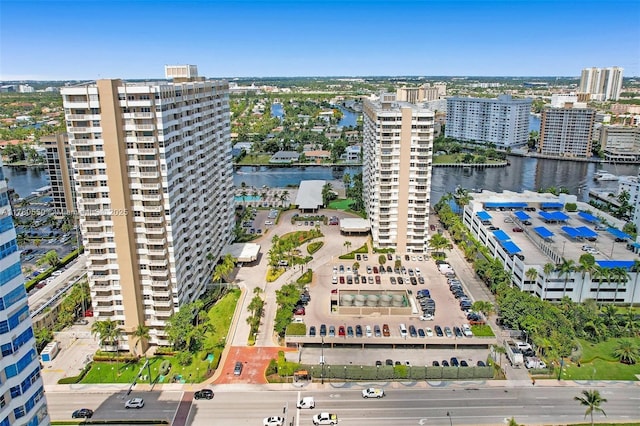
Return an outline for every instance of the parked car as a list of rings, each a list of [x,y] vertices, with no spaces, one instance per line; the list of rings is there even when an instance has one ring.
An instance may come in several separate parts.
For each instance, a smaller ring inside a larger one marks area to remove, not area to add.
[[[213,399],[214,395],[213,391],[210,389],[201,389],[203,390],[196,391],[194,394],[194,399],[198,400],[201,399]]]
[[[323,323],[320,327],[320,336],[323,337],[327,335],[327,326],[324,324]]]
[[[316,328],[315,326],[311,326],[309,329],[309,336],[311,337],[315,337],[316,335]]]
[[[239,362],[239,361],[235,363],[234,370],[234,375],[236,376],[240,376],[242,372],[243,368],[243,366],[242,362]]]
[[[429,337],[433,337],[434,334],[432,329],[429,327],[425,327],[425,331],[427,336]]]
[[[468,367],[469,365],[466,360],[460,360],[460,367]]]
[[[362,325],[356,325],[356,337],[363,337]]]
[[[409,327],[409,333],[411,337],[417,337],[417,331],[415,326],[411,325]]]
[[[456,326],[454,326],[453,330],[456,337],[460,338],[464,337],[464,335],[460,327]]]
[[[391,276],[390,279],[391,284],[393,285],[397,284],[395,283],[397,282],[395,277],[393,276]]]
[[[439,362],[434,360],[433,362],[432,360],[432,366],[437,367],[441,366],[440,365]]]
[[[331,325],[330,327],[329,325],[329,329],[328,336],[331,337],[335,337],[335,326]]]
[[[347,326],[347,336],[350,337],[354,337],[354,330],[352,326]]]
[[[444,367],[448,367],[450,366],[448,361],[446,360],[442,360],[441,364],[443,368]]]
[[[452,331],[450,327],[445,327],[444,330],[444,335],[445,333],[446,337],[451,338],[453,337],[453,335]]]
[[[437,325],[434,327],[435,331],[437,337],[443,337],[444,335],[442,328],[438,325]]]
[[[417,328],[418,336],[422,338],[426,337],[425,331],[421,328]]]
[[[263,422],[263,426],[283,426],[284,424],[284,418],[276,416],[271,416],[273,417],[268,417],[264,418]]]
[[[450,363],[452,367],[457,367],[459,366],[459,362],[457,358],[455,357],[451,357],[450,359]]]
[[[390,329],[388,324],[383,324],[382,330],[384,338],[385,337],[389,337],[390,335]]]
[[[380,337],[382,336],[381,329],[379,325],[374,325],[374,336],[376,337]]]
[[[339,326],[338,331],[338,336],[344,337],[346,335],[346,331],[344,326]]]
[[[393,360],[391,359],[386,359],[385,364],[387,366],[393,366]]]
[[[480,367],[485,367],[486,365],[484,361],[480,360],[478,361],[477,362],[477,366]]]

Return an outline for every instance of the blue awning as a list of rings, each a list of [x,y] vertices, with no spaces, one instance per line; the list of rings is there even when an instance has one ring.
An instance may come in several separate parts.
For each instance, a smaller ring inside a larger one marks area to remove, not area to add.
[[[626,269],[630,269],[634,264],[633,260],[627,261],[629,260],[596,260],[596,263],[603,268],[612,268],[621,267]]]
[[[507,235],[504,231],[500,230],[495,230],[497,231],[493,231],[493,234],[498,241],[506,241],[511,239],[509,235]]]
[[[608,232],[613,235],[617,238],[624,239],[629,239],[633,238],[629,235],[615,228],[610,227],[610,228],[607,229]]]
[[[588,222],[593,223],[599,223],[600,221],[601,220],[586,212],[579,212],[578,215],[580,217]]]
[[[533,228],[535,232],[543,238],[549,238],[553,236],[555,234],[543,226],[539,226],[541,227],[537,227]]]
[[[554,221],[556,222],[561,221],[565,221],[569,220],[569,215],[568,217],[565,213],[558,211],[554,211],[556,212],[539,212],[539,214],[544,220],[549,221]]]
[[[640,248],[640,243],[634,242],[635,243],[630,243],[632,247],[636,248]]]
[[[480,211],[476,213],[479,218],[483,221],[487,221],[491,220],[491,218],[490,214],[485,211]]]
[[[505,242],[501,242],[502,247],[504,248],[507,253],[511,255],[520,252],[521,250],[517,245],[510,241],[503,241]]]
[[[584,238],[594,238],[598,237],[598,233],[589,228],[585,226],[583,226],[581,227],[574,228],[579,231]]]
[[[530,219],[530,217],[528,214],[523,211],[515,211],[514,214],[518,219],[522,221]]]
[[[521,209],[525,207],[528,207],[528,203],[524,202],[488,202],[484,204],[485,209],[486,208],[504,208],[517,209]]]
[[[583,237],[579,231],[572,227],[567,226],[563,226],[561,229],[566,233],[572,238],[574,239]]]
[[[563,203],[555,202],[544,202],[546,203],[541,203],[541,206],[539,206],[543,209],[561,209],[565,206],[564,205]]]

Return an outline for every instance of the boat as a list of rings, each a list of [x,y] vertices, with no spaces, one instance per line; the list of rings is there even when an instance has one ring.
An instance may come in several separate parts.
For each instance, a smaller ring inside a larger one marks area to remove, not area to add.
[[[599,181],[615,181],[619,180],[619,177],[610,173],[604,172],[596,172],[594,175],[594,180]]]

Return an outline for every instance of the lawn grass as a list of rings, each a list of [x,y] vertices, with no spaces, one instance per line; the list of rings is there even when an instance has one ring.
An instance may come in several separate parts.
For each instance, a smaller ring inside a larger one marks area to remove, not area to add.
[[[350,206],[350,205],[354,203],[354,199],[336,199],[330,203],[328,207],[329,209],[340,210],[344,211],[349,210]]]
[[[495,335],[492,330],[490,326],[486,325],[471,325],[471,330],[474,336],[477,337],[494,337]]]
[[[233,289],[213,306],[208,313],[209,322],[211,331],[206,335],[203,347],[212,348],[208,351],[202,351],[194,355],[192,363],[188,366],[181,366],[173,356],[156,356],[149,359],[152,379],[157,379],[159,368],[163,361],[168,360],[172,366],[169,376],[159,383],[168,383],[170,378],[180,374],[183,381],[198,383],[206,379],[209,372],[210,363],[206,360],[207,353],[213,353],[215,361],[213,365],[217,365],[224,347],[226,338],[241,291],[237,289]],[[132,383],[146,360],[143,358],[134,363],[93,362],[90,369],[80,383]],[[146,368],[142,375],[148,374]]]
[[[466,156],[466,153],[458,153],[456,154],[445,154],[433,156],[433,164],[466,164],[471,166],[476,163],[462,163],[463,158]],[[502,163],[505,161],[503,160],[486,159],[484,164],[491,164]],[[474,155],[474,160],[479,156]]]
[[[241,159],[237,163],[237,165],[256,165],[269,164],[269,161],[272,155],[268,154],[249,154],[251,155],[246,155]]]
[[[565,359],[565,364],[563,371],[562,378],[570,380],[625,380],[638,381],[636,375],[640,375],[640,364],[630,365],[622,364],[613,356],[613,352],[617,346],[619,339],[610,339],[606,341],[594,344],[582,339],[579,339],[583,351],[580,366]],[[635,343],[640,345],[640,338],[634,338]]]

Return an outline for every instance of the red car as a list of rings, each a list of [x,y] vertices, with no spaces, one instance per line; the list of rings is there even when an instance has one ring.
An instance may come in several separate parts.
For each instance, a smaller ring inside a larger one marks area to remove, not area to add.
[[[516,227],[511,230],[514,232],[523,232],[523,229],[519,227]]]
[[[376,274],[375,279],[376,284],[381,284],[381,279],[379,275],[377,275]]]
[[[305,308],[303,307],[299,307],[294,310],[294,315],[305,315]]]
[[[343,326],[339,326],[338,333],[338,335],[344,337],[345,335],[345,327]]]
[[[344,276],[340,276],[339,279],[340,284],[344,284],[345,283],[345,279]]]
[[[338,290],[336,289],[332,289],[331,292],[331,294],[337,294],[338,292]]]
[[[374,274],[378,274],[379,272],[378,267],[374,266],[373,265],[373,270]]]

